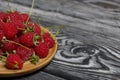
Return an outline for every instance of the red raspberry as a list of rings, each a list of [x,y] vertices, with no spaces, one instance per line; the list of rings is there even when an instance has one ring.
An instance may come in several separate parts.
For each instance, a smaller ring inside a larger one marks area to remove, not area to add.
[[[7,14],[7,23],[8,21],[11,22],[16,22],[20,20],[21,21],[23,21],[21,15],[20,16],[19,12],[15,11],[16,12],[11,12]]]
[[[3,49],[5,49],[7,51],[11,51],[16,49],[18,45],[14,43],[7,41],[3,44]],[[19,42],[18,38],[16,38],[11,41],[13,41],[19,43]]]
[[[24,30],[25,30],[26,27],[22,21],[16,21],[18,22],[14,22],[14,23],[17,28],[18,32],[17,31],[17,36],[21,36],[22,35]]]
[[[7,51],[11,51],[16,49],[17,45],[13,43],[6,41],[4,44],[3,48]]]
[[[3,29],[4,23],[1,18],[0,20],[0,29]]]
[[[39,36],[41,34],[41,30],[40,26],[36,23],[34,23],[34,32],[38,34]]]
[[[13,23],[17,26],[15,27],[19,27],[23,26],[24,22],[22,19],[22,18],[19,12],[15,11],[16,12],[8,13],[7,16],[7,22],[15,22]]]
[[[22,13],[21,16],[23,21],[26,22],[27,20],[30,21],[30,18],[28,14]]]
[[[46,43],[48,47],[51,48],[54,46],[55,42],[52,38],[46,38],[44,39],[45,45]]]
[[[26,46],[30,47],[34,46],[34,45],[37,40],[36,38],[35,40],[36,36],[33,32],[29,32],[25,34],[23,34],[20,38],[20,43]]]
[[[39,43],[36,47],[35,45],[34,51],[35,49],[36,55],[37,55],[41,58],[44,58],[48,55],[49,49],[47,45],[43,43]]]
[[[20,55],[14,54],[9,54],[6,60],[6,67],[10,69],[22,69],[23,65],[23,61],[22,60],[19,56]]]
[[[14,22],[15,26],[18,28],[25,29],[25,26],[23,21],[17,20],[19,21]]]
[[[17,33],[17,29],[13,22],[8,22],[10,23],[6,23],[3,28],[4,33],[7,39],[11,39],[15,37]]]
[[[0,30],[0,43],[3,38],[4,34],[2,30]]]
[[[38,43],[39,36],[33,33],[33,32],[29,32],[25,34],[24,34],[21,36],[20,36],[19,40],[20,38],[20,43],[28,47],[32,47],[32,46],[36,45],[37,41]]]
[[[31,32],[33,32],[37,34],[38,35],[42,34],[41,33],[41,29],[40,26],[36,23],[29,22],[27,26],[27,27],[31,29]]]
[[[53,38],[51,37],[49,33],[45,33],[44,35],[43,33],[43,38],[45,45],[46,43],[48,47],[51,48],[54,46],[55,42]]]
[[[50,33],[44,33],[43,36],[43,38],[47,38],[50,37]]]
[[[0,12],[0,18],[4,23],[6,20],[6,13],[4,12]]]
[[[34,52],[35,51],[31,49],[27,49],[23,47],[19,46],[18,46],[16,50],[16,54],[18,54],[21,58],[24,62],[25,61],[29,59]]]

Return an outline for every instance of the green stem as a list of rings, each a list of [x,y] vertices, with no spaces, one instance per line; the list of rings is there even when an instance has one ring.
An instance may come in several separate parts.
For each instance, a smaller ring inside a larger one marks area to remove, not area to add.
[[[29,17],[27,18],[26,25],[28,22],[29,18],[31,15],[33,10],[34,4],[34,0],[32,0],[32,5],[29,13]]]
[[[29,13],[29,16],[31,16],[34,5],[34,0],[32,0],[32,6]]]
[[[11,12],[10,1],[11,0],[8,0],[8,7]]]

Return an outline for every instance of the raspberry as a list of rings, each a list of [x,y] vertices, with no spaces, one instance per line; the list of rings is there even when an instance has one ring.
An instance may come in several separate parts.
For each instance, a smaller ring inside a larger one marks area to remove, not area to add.
[[[6,41],[4,44],[3,48],[7,51],[10,51],[15,50],[17,45],[13,43]]]
[[[34,51],[35,49],[36,55],[37,55],[41,58],[44,58],[48,55],[49,49],[47,45],[43,43],[39,43],[36,47],[35,45]]]
[[[2,30],[4,25],[4,21],[3,23],[2,19],[0,19],[0,29]]]
[[[22,18],[20,14],[18,13],[20,12],[14,11],[16,12],[11,12],[7,14],[7,19],[6,17],[7,21],[13,22],[16,22],[20,20],[21,22],[22,20]]]
[[[43,38],[45,45],[46,43],[48,47],[51,48],[54,46],[55,42],[53,38],[51,37],[49,33],[45,33],[44,35],[43,33]]]
[[[5,49],[7,51],[11,51],[16,49],[18,45],[14,43],[7,41],[3,44],[3,49]],[[16,39],[11,40],[16,42],[19,43],[19,42],[18,38],[14,38]]]
[[[34,46],[35,42],[36,44],[37,39],[35,38],[37,37],[33,32],[29,32],[25,34],[20,37],[20,40],[21,44],[25,45],[26,46],[30,47]],[[38,38],[39,38],[39,37],[38,36]]]
[[[41,30],[39,25],[36,23],[34,23],[34,32],[38,34],[39,36],[41,34]]]
[[[27,28],[26,32],[33,32],[37,34],[38,35],[42,34],[41,33],[41,29],[40,26],[36,23],[29,22],[26,26],[27,26]]]
[[[15,38],[15,37],[17,33],[17,29],[14,24],[13,22],[8,22],[10,23],[6,23],[3,28],[4,33],[7,39],[10,39]]]
[[[43,36],[43,38],[47,38],[50,37],[50,33],[44,33]]]
[[[23,61],[22,60],[19,56],[20,55],[14,54],[12,54],[12,53],[8,55],[6,61],[6,67],[10,69],[22,69],[23,65]]]
[[[21,36],[20,39],[21,44],[25,45],[26,46],[31,47],[35,44],[33,43],[34,33],[30,32],[28,33],[27,33]]]
[[[48,47],[51,48],[54,46],[55,42],[52,38],[46,38],[44,39],[45,45],[46,43]]]
[[[3,38],[4,34],[2,30],[0,30],[0,43]]]
[[[27,49],[21,46],[18,46],[16,50],[16,54],[18,54],[23,61],[25,61],[29,59],[34,52],[35,51],[31,49]]]
[[[27,20],[30,21],[29,15],[24,13],[23,13],[21,14],[20,14],[22,18],[22,19],[25,23]]]
[[[6,20],[6,13],[4,12],[0,12],[0,18],[4,23]]]
[[[19,20],[19,21],[14,22],[15,26],[18,28],[26,29],[25,28],[24,22]]]

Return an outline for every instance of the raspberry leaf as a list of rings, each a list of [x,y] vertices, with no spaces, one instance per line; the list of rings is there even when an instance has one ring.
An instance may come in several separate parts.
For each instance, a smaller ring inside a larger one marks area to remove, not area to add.
[[[4,56],[0,56],[1,61],[6,62],[6,58],[8,57]]]
[[[28,33],[29,32],[34,32],[33,27],[35,26],[29,27],[29,25],[25,31],[24,29],[24,34]]]
[[[65,26],[51,26],[47,27],[50,31],[55,30],[54,36],[56,36],[54,37],[58,36],[64,27]]]
[[[40,18],[37,18],[37,22],[40,26],[41,21],[40,23]]]
[[[33,41],[34,45],[37,45],[38,42],[39,44],[38,39],[41,37],[39,36],[34,36],[34,40]]]
[[[37,64],[38,60],[39,62],[39,57],[37,55],[33,54],[30,59],[29,61],[33,64]]]

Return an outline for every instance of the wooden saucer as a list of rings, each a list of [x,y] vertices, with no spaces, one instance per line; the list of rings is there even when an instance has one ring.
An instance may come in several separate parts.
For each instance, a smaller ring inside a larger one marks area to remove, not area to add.
[[[31,73],[35,71],[40,69],[45,66],[51,61],[55,54],[57,50],[58,45],[56,44],[58,43],[56,43],[53,48],[50,49],[49,52],[48,56],[46,58],[40,59],[39,58],[39,62],[35,65],[31,63],[28,61],[25,62],[22,69],[20,70],[14,70],[8,69],[5,67],[5,63],[1,61],[0,62],[0,77],[13,77],[20,76]],[[49,32],[50,34],[50,31],[49,31],[43,27],[41,27],[42,32]],[[56,38],[55,40],[57,41]]]

